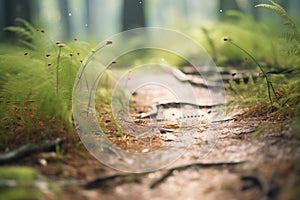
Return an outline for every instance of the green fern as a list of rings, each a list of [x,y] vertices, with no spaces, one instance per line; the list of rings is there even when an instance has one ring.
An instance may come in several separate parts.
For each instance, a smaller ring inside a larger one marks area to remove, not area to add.
[[[27,49],[34,50],[35,52],[39,52],[43,54],[45,54],[51,52],[58,52],[58,49],[54,41],[52,41],[52,40],[44,29],[39,29],[34,27],[27,21],[21,18],[16,18],[15,22],[19,24],[18,26],[9,26],[4,28],[3,30],[6,31],[14,33],[17,36],[16,39],[18,43],[16,44]]]
[[[295,23],[289,15],[285,10],[283,7],[276,3],[272,0],[267,0],[272,4],[259,4],[254,7],[263,7],[273,10],[286,20],[285,24],[290,27],[290,28],[296,32],[298,32],[297,27]]]
[[[292,44],[292,46],[288,51],[289,55],[294,55],[299,56],[300,54],[300,34],[297,26],[293,19],[292,19],[283,7],[276,3],[272,0],[267,0],[272,4],[259,4],[255,6],[258,7],[262,7],[270,9],[274,11],[278,14],[285,20],[284,25],[286,25],[287,29],[283,34],[283,37],[287,42]],[[297,43],[292,43],[295,41]]]
[[[18,133],[17,128],[22,127],[24,132],[50,132],[53,127],[53,132],[61,132],[62,129],[72,130],[71,115],[71,110],[72,90],[78,69],[82,65],[82,61],[89,52],[91,48],[89,44],[81,41],[73,41],[66,44],[62,47],[58,47],[55,43],[51,41],[44,30],[34,28],[26,21],[22,19],[16,19],[22,26],[10,27],[5,28],[6,31],[13,31],[18,37],[19,44],[23,48],[16,48],[15,53],[4,54],[0,55],[0,128],[12,136]],[[6,141],[0,141],[0,146]],[[57,74],[59,79],[57,86]],[[53,135],[47,137],[54,137]],[[8,140],[9,138],[3,139]]]
[[[265,82],[263,78],[259,77],[255,80],[254,80],[252,75],[250,73],[249,78],[247,83],[246,83],[243,76],[241,76],[238,82],[238,83],[234,80],[233,79],[229,80],[230,90],[232,96],[235,97],[235,101],[232,101],[231,104],[236,104],[240,106],[241,107],[247,107],[250,105],[254,105],[264,103],[268,101],[268,94],[266,91],[265,86]]]
[[[265,103],[267,95],[265,94],[262,79],[258,79],[254,82],[249,80],[248,84],[244,84],[244,81],[238,84],[233,81],[230,81],[231,87],[237,100],[235,102],[245,106],[253,113],[257,113],[264,114],[272,112],[274,113],[269,116],[275,115],[277,119],[281,119],[287,122],[291,122],[295,132],[299,135],[300,104],[300,83],[299,79],[300,69],[300,61],[299,57],[300,53],[300,34],[297,25],[283,8],[278,4],[271,0],[268,1],[272,4],[260,4],[255,7],[264,7],[273,10],[285,19],[285,24],[288,28],[283,35],[285,39],[290,45],[287,50],[288,54],[299,58],[294,62],[293,70],[292,74],[288,77],[282,74],[273,75],[264,74],[264,77],[267,77],[277,90],[273,91],[276,98],[271,107]],[[289,59],[292,59],[290,55]],[[261,112],[258,112],[260,108]]]
[[[17,34],[20,38],[21,39],[33,39],[33,34],[35,31],[34,27],[28,22],[25,20],[21,18],[16,18],[15,22],[22,24],[19,26],[9,26],[4,28],[4,30],[13,32]]]
[[[271,66],[278,66],[281,64],[286,65],[286,57],[281,56],[281,46],[285,46],[285,41],[275,41],[278,37],[275,32],[269,27],[265,24],[256,20],[251,16],[237,11],[229,10],[225,12],[226,19],[219,22],[213,24],[205,26],[208,31],[209,36],[214,42],[215,49],[216,53],[213,52],[210,44],[203,32],[195,32],[198,34],[192,36],[196,38],[199,37],[199,41],[206,47],[211,55],[217,54],[217,64],[222,66],[227,65],[232,65],[241,67],[245,64],[244,55],[240,50],[233,46],[224,46],[221,39],[225,35],[231,36],[229,37],[234,39],[235,41],[243,46],[250,54],[255,55],[256,59],[260,61],[261,64]],[[254,63],[250,62],[252,67],[256,67]],[[259,50],[259,53],[256,51]],[[199,35],[203,37],[197,36]]]

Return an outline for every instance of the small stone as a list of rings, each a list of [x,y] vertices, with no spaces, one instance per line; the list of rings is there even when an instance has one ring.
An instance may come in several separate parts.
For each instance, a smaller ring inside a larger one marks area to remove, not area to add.
[[[41,159],[39,159],[39,163],[43,166],[46,166],[47,164],[47,160],[43,158]]]
[[[149,149],[147,148],[145,149],[143,149],[142,152],[144,153],[149,152]]]

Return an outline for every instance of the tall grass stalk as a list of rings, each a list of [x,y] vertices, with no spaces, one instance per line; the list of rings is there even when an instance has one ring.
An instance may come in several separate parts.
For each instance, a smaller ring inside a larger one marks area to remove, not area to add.
[[[269,79],[267,75],[260,64],[259,63],[250,53],[240,46],[234,42],[229,38],[224,38],[224,41],[226,41],[230,43],[239,49],[251,58],[253,61],[259,68],[266,80],[267,85],[268,95],[271,105],[274,103],[273,102],[271,95],[271,91],[273,92],[274,96],[276,99],[277,100],[278,100],[275,90],[272,83]]]

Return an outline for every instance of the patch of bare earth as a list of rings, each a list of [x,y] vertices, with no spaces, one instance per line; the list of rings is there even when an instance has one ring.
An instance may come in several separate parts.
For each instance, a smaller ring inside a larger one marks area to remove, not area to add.
[[[299,198],[300,141],[289,134],[289,129],[273,131],[267,131],[254,139],[253,136],[259,125],[272,122],[267,122],[262,118],[249,118],[239,121],[232,121],[224,122],[224,127],[213,149],[203,158],[199,159],[199,152],[193,151],[200,146],[196,139],[182,157],[166,168],[153,172],[142,174],[127,174],[105,167],[84,150],[71,150],[60,157],[46,158],[49,163],[45,166],[40,165],[38,160],[46,156],[42,154],[22,160],[20,164],[33,166],[50,179],[58,183],[65,182],[62,186],[63,190],[61,195],[46,195],[43,199],[155,199],[231,199],[295,199]],[[79,180],[84,181],[83,185],[78,184]],[[229,164],[242,161],[242,164]]]

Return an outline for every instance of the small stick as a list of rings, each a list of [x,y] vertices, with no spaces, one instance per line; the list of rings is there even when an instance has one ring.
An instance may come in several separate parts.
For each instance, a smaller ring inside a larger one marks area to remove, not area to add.
[[[57,147],[57,146],[61,146],[65,140],[65,138],[59,138],[53,141],[50,141],[42,143],[34,144],[32,143],[24,145],[17,149],[12,151],[5,154],[0,155],[0,164],[4,164],[10,162],[15,161],[19,159],[30,155],[35,153],[42,152],[49,152],[56,151]]]

